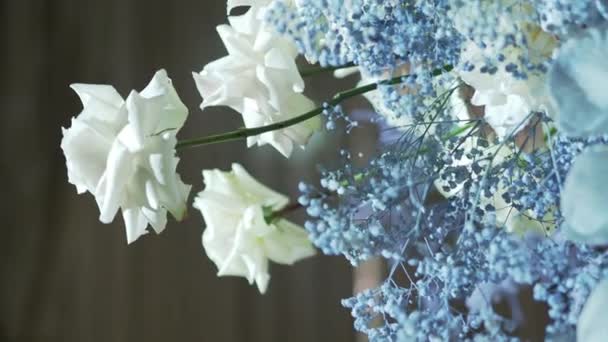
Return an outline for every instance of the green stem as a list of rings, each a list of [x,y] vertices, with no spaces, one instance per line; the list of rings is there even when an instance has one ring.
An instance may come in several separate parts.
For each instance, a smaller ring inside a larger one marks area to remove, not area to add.
[[[230,132],[192,139],[180,141],[176,144],[176,149],[212,144],[241,139],[262,134],[271,131],[283,129],[310,119],[321,114],[325,108],[322,106],[290,119],[265,126],[245,129],[245,128],[238,129]],[[377,89],[379,84],[390,85],[401,83],[404,76],[400,76],[377,83],[370,84],[337,93],[328,103],[329,106],[336,106],[345,100],[365,93]]]
[[[274,211],[270,208],[265,208],[265,220],[269,225],[279,219],[283,218],[290,213],[294,212],[303,208],[304,208],[300,203],[296,201],[296,202],[289,204],[280,210]]]
[[[442,135],[442,140],[445,141],[449,139],[457,136],[463,133],[476,125],[478,125],[478,123],[481,120],[473,119],[468,123],[460,127],[457,127],[443,136]]]
[[[275,123],[269,125],[251,128],[242,128],[229,132],[198,138],[191,139],[180,141],[176,144],[176,149],[180,149],[224,142],[238,140],[272,131],[283,129],[297,124],[310,119],[321,114],[326,107],[322,106],[287,120]],[[335,106],[348,99],[377,89],[379,85],[395,85],[403,82],[403,78],[409,75],[401,75],[392,78],[343,91],[336,94],[327,104],[330,107]],[[431,74],[437,76],[446,71],[451,71],[451,65],[444,68],[433,70]]]
[[[318,66],[314,66],[310,67],[300,70],[300,75],[304,78],[312,76],[321,73],[327,72],[331,72],[337,70],[357,66],[352,62],[341,66],[330,66],[326,67]]]

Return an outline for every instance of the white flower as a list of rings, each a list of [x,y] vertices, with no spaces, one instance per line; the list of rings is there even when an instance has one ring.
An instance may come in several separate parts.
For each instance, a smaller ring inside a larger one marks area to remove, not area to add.
[[[565,43],[560,50],[557,58],[550,72],[549,81],[549,88],[558,111],[556,120],[562,133],[573,136],[586,136],[602,134],[608,134],[608,97],[603,86],[608,76],[608,67],[606,63],[608,56],[608,26],[600,28],[592,28]]]
[[[565,222],[564,229],[568,237],[573,240],[594,245],[608,245],[608,217],[605,206],[608,201],[608,183],[606,183],[606,175],[608,175],[608,151],[605,147],[597,146],[586,150],[576,158],[566,178],[561,198],[561,208]]]
[[[224,105],[232,108],[242,114],[246,128],[250,128],[286,120],[295,115],[302,114],[315,108],[313,102],[301,94],[304,88],[304,82],[294,61],[298,54],[295,45],[275,32],[272,28],[259,18],[264,9],[257,7],[258,1],[243,1],[229,2],[229,10],[236,4],[250,4],[255,5],[243,15],[229,17],[230,25],[219,25],[217,30],[228,51],[229,55],[207,64],[201,72],[193,74],[198,89],[204,100],[200,107]],[[304,146],[310,136],[317,127],[319,119],[315,118],[303,123],[285,128],[276,134],[249,140],[250,145],[254,143],[263,144],[269,143],[287,157],[290,155],[293,143]]]
[[[276,211],[280,210],[288,204],[288,200],[285,196],[275,192],[258,182],[239,164],[233,164],[231,173],[218,170],[203,170],[203,176],[206,187],[195,199],[194,207],[200,210],[207,225],[202,237],[203,246],[208,256],[218,266],[218,276],[244,276],[252,285],[255,281],[260,292],[265,293],[269,280],[268,265],[270,261],[283,264],[292,264],[298,260],[314,255],[315,251],[304,229],[284,219],[279,219],[270,223],[266,222],[265,212],[269,210]]]
[[[606,309],[608,306],[608,280],[604,279],[595,288],[587,300],[585,305],[582,310],[577,325],[577,342],[605,342],[608,335],[608,326],[606,318]]]
[[[516,133],[525,127],[525,121],[533,111],[551,112],[551,103],[545,85],[545,77],[543,73],[527,72],[527,79],[517,79],[510,73],[505,70],[505,66],[510,64],[517,65],[520,71],[524,67],[519,60],[520,56],[527,54],[531,61],[540,62],[550,57],[556,45],[555,38],[534,25],[522,25],[528,44],[526,51],[520,47],[509,46],[498,51],[491,42],[486,49],[479,48],[476,43],[471,41],[466,44],[462,52],[461,61],[470,63],[476,66],[473,71],[462,71],[458,74],[464,82],[472,86],[475,90],[471,103],[477,106],[485,106],[485,120],[494,130],[499,138],[504,138]],[[500,52],[505,56],[505,60],[499,65],[496,73],[492,74],[480,72],[480,66],[484,65],[487,56],[497,56]]]
[[[112,86],[104,85],[72,84],[73,88],[83,102],[83,109],[79,116],[72,119],[72,127],[63,130],[62,148],[65,154],[69,181],[77,187],[78,193],[89,192],[94,195],[100,209],[100,220],[104,223],[111,223],[120,207],[126,226],[127,242],[131,243],[146,232],[149,223],[158,234],[165,229],[167,209],[179,221],[186,213],[186,202],[190,187],[184,184],[176,173],[176,167],[179,160],[175,155],[176,133],[183,125],[188,113],[187,109],[180,100],[164,70],[159,70],[142,93],[132,91],[125,102]]]

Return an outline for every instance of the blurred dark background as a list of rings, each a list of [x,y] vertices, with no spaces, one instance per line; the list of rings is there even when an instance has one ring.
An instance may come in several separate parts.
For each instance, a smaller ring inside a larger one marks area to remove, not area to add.
[[[353,271],[344,258],[319,256],[288,267],[272,267],[269,291],[263,296],[243,278],[217,278],[215,266],[205,257],[200,240],[204,221],[194,209],[182,224],[171,221],[163,235],[149,234],[127,247],[122,219],[119,215],[111,226],[98,222],[98,210],[91,194],[77,195],[75,187],[68,184],[64,158],[60,149],[61,131],[81,109],[80,101],[68,86],[73,82],[113,84],[124,97],[132,89],[143,89],[157,69],[166,68],[180,95],[192,112],[179,137],[192,137],[234,129],[242,124],[239,115],[224,108],[213,108],[202,112],[197,108],[201,100],[191,77],[191,71],[200,71],[206,63],[226,54],[222,43],[215,31],[215,25],[225,23],[225,0],[177,0],[170,1],[122,0],[0,0],[0,41],[1,55],[0,122],[1,156],[0,177],[2,181],[0,255],[0,340],[13,341],[351,341],[355,339],[349,312],[338,302],[352,293]],[[347,137],[326,137],[318,133],[306,153],[298,153],[288,161],[271,148],[246,149],[244,141],[183,151],[179,171],[186,183],[193,184],[193,195],[202,189],[201,168],[228,168],[232,162],[241,162],[256,178],[282,192],[296,196],[298,180],[314,181],[317,177],[316,164],[335,165],[338,144],[359,144],[372,138],[362,129]],[[317,78],[307,83],[307,92],[315,99],[324,99],[335,90],[328,86],[328,78]]]

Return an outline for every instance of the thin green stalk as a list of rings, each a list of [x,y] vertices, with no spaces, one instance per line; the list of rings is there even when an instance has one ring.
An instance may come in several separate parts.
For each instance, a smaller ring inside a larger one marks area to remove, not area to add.
[[[283,218],[290,213],[294,212],[303,208],[305,208],[300,203],[296,201],[296,202],[289,204],[283,208],[275,211],[270,207],[263,207],[264,215],[265,220],[267,224],[271,224],[277,220]]]
[[[287,120],[264,126],[252,128],[242,128],[229,132],[198,138],[191,139],[180,141],[176,144],[176,149],[180,149],[224,142],[243,139],[248,137],[262,134],[268,132],[283,129],[295,125],[319,115],[324,111],[325,107],[322,106]],[[409,75],[401,75],[386,80],[361,86],[337,93],[327,104],[331,107],[335,106],[348,99],[377,89],[379,85],[395,85],[403,82],[403,78]],[[443,72],[452,70],[450,65],[443,68],[434,70],[430,73],[434,76],[440,75]]]
[[[473,127],[479,124],[480,120],[476,119],[471,119],[473,120],[467,120],[471,122],[469,122],[461,127],[457,127],[443,136],[442,135],[442,140],[445,141],[449,139],[457,136],[463,133]]]
[[[283,129],[310,119],[321,114],[325,107],[319,107],[305,113],[287,120],[264,126],[252,128],[242,128],[229,132],[198,138],[180,141],[176,144],[176,149],[179,149],[217,143],[241,139],[262,134],[271,131]],[[365,93],[377,89],[379,84],[390,85],[401,83],[404,76],[400,76],[377,83],[370,84],[337,93],[328,103],[329,106],[336,106],[345,100]]]

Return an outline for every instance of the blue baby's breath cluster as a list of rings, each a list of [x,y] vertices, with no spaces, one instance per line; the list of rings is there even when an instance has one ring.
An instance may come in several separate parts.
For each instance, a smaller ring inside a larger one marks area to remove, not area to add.
[[[542,0],[436,0],[432,1],[386,0],[301,0],[275,2],[266,13],[266,20],[293,40],[309,61],[325,66],[358,66],[363,84],[377,83],[376,97],[368,97],[375,110],[400,136],[380,145],[378,152],[363,168],[349,158],[357,151],[340,150],[341,166],[322,170],[320,185],[301,183],[299,203],[306,208],[309,218],[305,225],[315,245],[328,255],[342,255],[355,266],[373,257],[384,259],[388,277],[375,286],[342,301],[352,311],[355,329],[368,335],[371,341],[574,341],[578,319],[593,288],[608,275],[608,254],[604,248],[571,241],[563,228],[565,219],[561,207],[561,197],[569,172],[579,155],[592,146],[608,144],[608,137],[574,137],[560,131],[558,109],[546,93],[546,79],[562,42],[606,21],[606,1]],[[356,129],[357,125],[339,105],[325,104],[326,130]],[[385,82],[401,75],[400,82]]]
[[[427,115],[431,121],[423,125],[414,125],[404,129],[400,138],[389,146],[365,168],[356,168],[345,159],[345,166],[338,170],[322,172],[320,188],[300,183],[301,194],[299,203],[305,206],[311,219],[305,225],[316,245],[327,254],[342,254],[354,265],[373,256],[381,256],[388,259],[398,259],[402,257],[403,242],[409,236],[421,235],[421,221],[424,217],[425,200],[439,171],[438,166],[443,163],[439,152],[443,141],[440,136],[446,131],[444,122],[446,101],[456,88],[443,94],[431,107],[433,111]],[[349,152],[341,151],[341,155],[349,156]]]
[[[386,85],[380,84],[378,88],[378,92],[382,99],[384,105],[392,114],[396,120],[404,120],[411,122],[409,118],[413,118],[423,121],[425,115],[431,110],[439,95],[443,95],[451,89],[455,82],[454,78],[446,72],[446,66],[442,68],[435,69],[433,74],[425,70],[409,70],[404,77],[402,83],[397,85]]]
[[[505,201],[520,211],[529,213],[531,217],[540,221],[547,227],[554,226],[561,218],[559,198],[568,172],[576,156],[589,147],[596,145],[608,145],[608,137],[574,138],[559,135],[550,141],[551,145],[547,148],[541,148],[531,153],[522,153],[517,161],[504,170],[501,183],[507,190],[503,195]]]
[[[605,1],[587,0],[572,1],[568,0],[535,0],[534,2],[538,10],[540,22],[546,30],[565,37],[583,29],[599,24],[608,17],[608,5]]]
[[[418,66],[423,66],[428,70],[450,64],[454,65],[458,61],[460,36],[446,16],[448,7],[447,1],[434,1],[433,5],[427,4],[418,5],[413,1],[391,0],[384,1],[370,0],[354,0],[346,2],[339,0],[302,0],[297,2],[297,6],[292,6],[285,2],[277,2],[266,16],[274,23],[279,30],[293,38],[300,50],[309,60],[317,61],[322,65],[342,65],[348,62],[353,62],[374,74],[393,69],[406,62]],[[290,17],[288,21],[280,19]]]
[[[411,208],[422,208],[422,202],[429,189],[429,177],[423,173],[431,171],[428,161],[420,160],[417,164],[416,173],[412,172],[412,166],[402,162],[401,156],[396,153],[386,152],[370,163],[370,167],[364,170],[357,170],[351,166],[332,172],[324,172],[320,189],[302,184],[299,189],[304,191],[299,200],[301,204],[306,206],[310,219],[305,226],[309,231],[315,244],[327,254],[342,254],[355,265],[374,256],[381,256],[388,259],[401,259],[401,243],[407,235],[417,234],[417,221],[421,218],[410,216]],[[393,229],[399,226],[403,229]]]
[[[524,240],[520,239],[515,239],[511,236],[499,236],[490,245],[488,257],[488,264],[491,277],[495,280],[510,278],[519,283],[533,286],[534,300],[545,302],[548,307],[548,316],[550,320],[546,330],[548,340],[560,340],[569,335],[568,340],[574,340],[574,334],[579,315],[590,292],[597,283],[608,275],[608,253],[585,246],[578,245],[567,241],[559,241],[559,236],[553,239],[540,238],[536,236]]]
[[[364,74],[369,74],[375,79],[384,79],[400,75],[406,76],[403,83],[398,85],[380,85],[380,92],[386,106],[394,111],[396,117],[417,115],[429,104],[424,99],[431,99],[436,95],[438,90],[434,83],[444,85],[454,79],[447,74],[440,75],[432,75],[431,70],[441,70],[446,66],[457,65],[460,53],[460,46],[463,38],[453,26],[448,15],[449,6],[448,1],[421,2],[415,5],[413,1],[393,0],[389,1],[363,0],[352,0],[347,6],[343,1],[327,0],[300,0],[297,7],[284,2],[275,2],[267,14],[267,19],[281,32],[286,34],[294,40],[302,53],[310,60],[318,63],[323,66],[339,66],[351,63],[359,66]]]
[[[500,146],[510,152],[500,161],[495,150],[488,152],[489,140],[477,136],[483,129],[482,121],[472,120],[464,127],[455,126],[444,114],[450,109],[443,103],[431,117],[433,121],[403,130],[400,138],[386,149],[364,169],[356,168],[345,159],[345,166],[337,170],[324,172],[319,188],[301,183],[300,203],[306,206],[310,219],[305,225],[315,244],[326,254],[342,254],[354,265],[375,255],[387,259],[390,274],[384,283],[343,301],[343,305],[352,310],[356,329],[367,334],[373,340],[469,340],[516,341],[530,333],[523,328],[528,320],[537,320],[539,334],[551,340],[560,336],[573,336],[578,315],[593,286],[608,274],[608,264],[604,262],[605,255],[587,247],[532,234],[524,237],[506,231],[505,222],[497,219],[500,208],[492,201],[501,187],[507,189],[500,195],[507,205],[522,212],[530,212],[530,218],[545,227],[557,225],[559,216],[559,190],[574,158],[590,145],[607,144],[606,138],[576,139],[552,134],[549,146],[528,152],[517,148],[514,136]],[[546,303],[541,312],[549,317],[544,322],[530,313],[516,319],[509,316],[521,303],[511,301],[506,311],[498,314],[493,291],[487,292],[482,304],[475,307],[466,304],[484,284],[498,284],[511,280],[515,293],[525,284],[535,292],[527,301]],[[446,192],[456,192],[449,200],[433,198],[434,187]],[[528,131],[536,131],[536,126],[546,124],[547,117],[538,114]]]
[[[323,111],[322,113],[325,118],[325,130],[332,131],[336,130],[340,122],[345,123],[345,129],[346,133],[350,133],[350,131],[358,126],[358,121],[353,119],[345,113],[341,105],[333,106],[327,103],[323,103]]]

